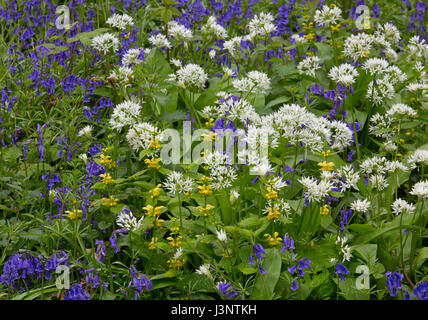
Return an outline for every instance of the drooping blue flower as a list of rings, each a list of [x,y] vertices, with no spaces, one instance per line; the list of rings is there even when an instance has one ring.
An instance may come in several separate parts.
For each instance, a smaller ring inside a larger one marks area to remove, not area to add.
[[[81,284],[73,284],[70,289],[70,290],[65,293],[64,299],[67,300],[90,300],[90,297],[88,293],[83,289]]]
[[[397,289],[401,289],[402,287],[401,282],[403,278],[403,275],[397,272],[388,272],[385,274],[387,279],[387,284],[388,290],[391,296],[394,297],[397,295]]]
[[[421,282],[415,286],[413,296],[418,298],[418,300],[428,300],[428,281],[423,281]]]
[[[238,295],[237,289],[232,287],[230,283],[226,282],[219,282],[218,284],[218,288],[223,297],[224,297],[227,299],[233,299],[239,296]]]
[[[344,276],[344,275],[349,274],[349,270],[343,265],[339,263],[337,263],[336,266],[336,272],[334,272],[340,276],[340,281],[343,281],[347,279]]]

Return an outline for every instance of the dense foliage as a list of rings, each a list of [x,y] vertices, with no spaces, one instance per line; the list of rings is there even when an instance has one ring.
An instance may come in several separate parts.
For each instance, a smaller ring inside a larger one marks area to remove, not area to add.
[[[238,0],[234,1],[140,0],[106,1],[0,0],[0,299],[401,299],[424,300],[428,298],[428,205],[428,154],[427,1],[356,1]]]

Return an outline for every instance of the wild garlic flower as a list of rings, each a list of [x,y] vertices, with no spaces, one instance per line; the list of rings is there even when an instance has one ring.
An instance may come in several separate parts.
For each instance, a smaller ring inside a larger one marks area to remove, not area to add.
[[[79,137],[84,136],[88,138],[91,137],[92,131],[92,126],[88,125],[86,126],[79,131],[78,135]]]
[[[386,70],[386,72],[391,83],[392,84],[401,83],[407,80],[407,75],[396,66],[389,66]]]
[[[168,24],[168,36],[176,39],[179,41],[185,41],[183,42],[189,41],[192,39],[193,35],[191,30],[186,28],[184,25],[180,24],[175,21],[169,21]]]
[[[158,48],[162,48],[164,47],[169,49],[172,47],[170,42],[169,41],[166,37],[166,36],[160,33],[159,34],[153,35],[149,37],[148,41],[154,46]]]
[[[311,57],[307,57],[297,65],[297,67],[299,74],[304,74],[310,76],[315,77],[315,71],[321,68],[320,64],[320,60],[317,56],[313,56]]]
[[[223,189],[231,186],[233,181],[237,178],[236,170],[234,168],[229,162],[230,162],[227,154],[224,154],[217,150],[204,155],[203,163],[209,167],[212,188],[215,190]]]
[[[182,173],[177,171],[172,171],[167,177],[166,181],[163,184],[164,188],[166,188],[170,193],[175,194],[184,194],[192,190],[194,185],[194,180],[190,178],[186,177],[184,177]]]
[[[350,206],[353,211],[360,213],[365,213],[370,209],[371,203],[371,202],[366,199],[362,200],[358,199],[358,200],[353,201]]]
[[[91,46],[98,51],[102,52],[104,54],[111,53],[115,53],[118,51],[119,47],[119,40],[117,37],[110,33],[106,33],[98,36],[96,36],[92,39]]]
[[[298,34],[294,34],[290,37],[296,42],[294,43],[307,43],[307,39],[305,37],[301,36]]]
[[[140,116],[141,110],[141,105],[138,103],[133,101],[127,100],[117,105],[114,109],[110,119],[109,123],[112,129],[115,129],[119,131],[125,126],[130,126],[136,124]]]
[[[409,193],[416,196],[420,198],[424,198],[428,197],[428,181],[426,180],[427,181],[422,181],[415,184],[412,189]]]
[[[132,149],[136,150],[144,150],[149,149],[157,141],[162,140],[162,136],[158,128],[154,127],[151,123],[147,122],[143,122],[141,123],[137,123],[132,125],[129,130],[126,136],[128,142]]]
[[[170,75],[170,80],[175,81],[180,85],[184,85],[185,87],[189,86],[193,86],[201,89],[204,88],[205,84],[208,79],[207,75],[203,69],[199,65],[193,64],[188,64],[178,70],[177,70],[175,74]]]
[[[257,71],[251,71],[247,73],[246,77],[239,79],[235,79],[232,83],[234,88],[238,91],[246,93],[252,92],[266,94],[270,89],[270,81],[269,77],[265,73]]]
[[[134,24],[132,17],[126,14],[121,15],[115,13],[107,19],[106,23],[121,30],[125,30],[128,26],[132,27]]]
[[[388,117],[395,119],[400,119],[410,117],[416,117],[417,115],[416,111],[412,108],[406,105],[406,104],[399,103],[393,105],[387,110],[386,115]]]
[[[378,58],[370,58],[364,62],[362,68],[370,73],[370,75],[375,76],[384,74],[387,70],[389,64],[386,60]]]
[[[220,231],[216,231],[217,237],[220,242],[222,242],[226,243],[227,241],[227,236],[225,231],[223,230],[218,230]]]
[[[346,123],[342,122],[342,121],[335,120],[331,122],[331,129],[332,133],[331,138],[332,141],[331,148],[337,150],[341,151],[348,147],[352,144],[353,137],[353,133],[349,128]]]
[[[261,12],[253,17],[250,21],[248,25],[248,27],[251,37],[254,38],[254,36],[258,35],[263,38],[267,37],[272,32],[276,30],[276,27],[274,23],[274,19],[271,13],[267,13]]]
[[[415,151],[408,157],[408,162],[412,170],[413,169],[414,169],[418,166],[416,165],[424,166],[428,166],[428,150],[419,149]]]
[[[395,93],[394,87],[391,82],[389,76],[385,76],[381,79],[377,79],[375,88],[373,88],[373,80],[369,83],[367,91],[366,96],[370,101],[376,105],[382,104],[383,103],[387,100],[391,100],[393,97]]]
[[[212,277],[210,270],[210,265],[208,264],[204,264],[200,266],[196,272],[197,274],[204,275],[210,278]]]
[[[415,207],[413,204],[409,203],[404,200],[399,198],[400,199],[395,200],[391,206],[392,212],[396,215],[398,215],[402,213],[413,213],[415,209]]]
[[[143,61],[144,57],[144,53],[143,51],[139,49],[135,49],[131,48],[124,54],[121,61],[123,66],[126,67],[130,67],[130,66],[139,64]]]
[[[223,39],[227,38],[227,31],[220,25],[216,22],[216,17],[211,15],[208,19],[208,20],[204,26],[202,26],[201,30],[202,34],[210,36],[214,36],[219,39]]]
[[[134,78],[133,74],[133,70],[131,68],[124,66],[120,66],[117,70],[113,70],[110,74],[108,78],[113,80],[122,85],[126,86],[130,84]]]
[[[338,236],[335,243],[340,246],[340,253],[342,256],[342,262],[346,261],[350,261],[351,257],[353,256],[351,252],[352,251],[351,249],[346,243],[348,240],[346,236],[344,235],[342,236]],[[334,260],[329,260],[332,261]]]
[[[376,37],[380,34],[384,35],[387,40],[395,44],[398,44],[401,38],[400,33],[397,28],[397,27],[392,24],[388,22],[384,24],[378,24],[377,29],[375,33],[375,37]]]
[[[345,63],[338,66],[336,66],[331,69],[328,75],[333,81],[340,83],[348,87],[352,85],[355,81],[355,80],[358,76],[359,75],[357,71],[351,64]]]
[[[234,57],[235,55],[236,50],[239,49],[240,51],[241,45],[242,37],[238,36],[226,41],[225,41],[223,45],[224,49],[228,51],[231,56]]]
[[[326,25],[337,24],[341,19],[342,21],[341,13],[342,15],[342,10],[336,6],[330,7],[324,4],[321,10],[317,9],[315,12],[314,21],[319,25],[323,25],[328,24]]]
[[[314,202],[312,201],[318,202],[325,198],[331,190],[332,186],[331,182],[326,180],[322,180],[318,181],[315,178],[311,177],[302,177],[302,178],[298,180],[303,186],[305,190],[305,198],[310,202]]]
[[[254,108],[247,100],[243,99],[238,99],[232,96],[226,99],[221,99],[222,102],[216,107],[216,112],[219,117],[223,117],[228,119],[237,123],[236,120],[238,120],[246,124],[250,121],[250,123],[260,123],[260,117],[257,113]]]
[[[117,217],[116,222],[120,227],[124,228],[129,231],[134,231],[138,229],[142,224],[144,217],[141,217],[137,222],[137,220],[133,215],[133,214],[130,210],[125,207],[123,207],[120,213]]]
[[[343,48],[343,53],[346,58],[350,58],[354,61],[368,57],[371,49],[372,48],[373,38],[372,36],[365,33],[360,33],[356,35],[351,35],[345,39],[345,42]]]

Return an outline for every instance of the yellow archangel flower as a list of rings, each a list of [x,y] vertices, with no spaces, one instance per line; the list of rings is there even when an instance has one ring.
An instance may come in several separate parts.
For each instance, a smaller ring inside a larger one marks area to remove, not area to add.
[[[163,206],[159,206],[153,207],[152,205],[148,205],[144,207],[143,208],[144,211],[145,209],[147,217],[148,216],[158,216],[162,213],[162,209],[166,208]]]
[[[201,194],[205,196],[211,195],[212,193],[212,186],[210,185],[201,185],[203,186],[198,186],[199,192]]]
[[[329,206],[327,205],[325,205],[321,207],[320,210],[320,214],[324,216],[327,215],[328,215],[329,211]]]
[[[210,215],[212,210],[214,209],[214,206],[213,206],[209,204],[208,203],[205,207],[199,206],[197,207],[199,211],[200,215],[201,216],[206,217]]]
[[[145,163],[147,164],[149,169],[154,169],[156,170],[160,168],[161,167],[159,163],[161,160],[161,158],[154,158],[150,159],[145,159]]]
[[[271,234],[266,234],[264,235],[270,246],[275,246],[280,243],[282,242],[282,238],[277,236],[280,234],[278,232],[274,232],[273,236],[269,235]]]
[[[152,239],[150,243],[149,244],[149,250],[155,250],[156,248],[156,243],[157,239],[156,237],[152,237]]]
[[[106,165],[109,165],[111,162],[110,156],[108,155],[101,154],[100,159],[101,157],[100,164],[104,166]]]
[[[158,196],[159,196],[161,190],[162,190],[161,188],[161,184],[158,184],[155,188],[150,190],[149,193],[151,195],[150,198],[152,199]]]
[[[267,189],[268,193],[265,194],[266,199],[270,200],[272,199],[276,199],[278,196],[277,190],[276,192],[272,187],[268,186]]]
[[[107,185],[108,184],[113,183],[114,181],[109,173],[104,173],[106,174],[100,174],[101,179],[102,177],[102,182]]]
[[[320,170],[323,171],[332,171],[334,168],[334,164],[333,162],[329,162],[326,161],[318,163],[318,166],[320,166]]]
[[[310,42],[311,41],[315,39],[315,38],[314,34],[307,34],[303,36],[306,40]]]
[[[103,205],[107,206],[112,207],[116,206],[118,203],[119,199],[115,198],[112,196],[108,197],[110,198],[102,198],[103,202]]]
[[[183,266],[184,263],[181,260],[172,258],[167,261],[169,265],[170,268],[179,269]]]
[[[149,148],[152,149],[156,150],[161,148],[160,144],[159,143],[158,144],[159,140],[160,139],[156,138],[155,139],[150,141],[150,143]]]
[[[181,239],[183,238],[180,236],[178,236],[175,238],[171,236],[169,236],[168,238],[167,236],[168,244],[172,247],[180,247],[180,246],[182,242]]]
[[[80,218],[82,215],[82,210],[78,209],[74,209],[73,211],[64,211],[68,214],[68,218],[72,220],[74,220]]]
[[[267,208],[268,214],[267,216],[268,220],[277,220],[279,218],[281,214],[279,210],[275,208]]]

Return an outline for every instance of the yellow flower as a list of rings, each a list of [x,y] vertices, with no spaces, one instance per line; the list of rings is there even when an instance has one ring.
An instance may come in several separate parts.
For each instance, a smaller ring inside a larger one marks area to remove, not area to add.
[[[212,118],[210,118],[209,121],[205,122],[205,125],[210,128],[214,125],[214,119]]]
[[[152,237],[152,239],[150,243],[149,244],[149,250],[155,250],[156,248],[156,243],[157,239],[156,237]]]
[[[116,206],[118,203],[119,199],[115,198],[112,196],[108,197],[110,198],[102,198],[103,202],[103,205],[107,206],[112,207]]]
[[[111,163],[110,156],[108,155],[101,154],[100,158],[101,156],[100,164],[104,166],[109,164]]]
[[[212,186],[210,185],[201,185],[203,186],[198,186],[199,192],[200,193],[205,196],[211,195],[212,193]]]
[[[113,183],[114,181],[109,173],[104,173],[106,174],[100,174],[100,177],[102,177],[102,182],[107,185],[108,184]]]
[[[267,187],[268,193],[265,194],[265,196],[268,200],[275,199],[279,196],[278,195],[277,191],[276,191],[271,187],[269,186]]]
[[[204,141],[214,141],[215,139],[216,133],[211,131],[207,134],[202,134],[203,138],[204,136]]]
[[[328,150],[326,151],[324,152],[323,150],[322,155],[325,159],[326,158],[330,155],[331,151],[332,150]]]
[[[267,208],[268,214],[267,218],[269,219],[267,220],[275,220],[279,218],[281,214],[279,210],[277,209]]]
[[[104,147],[106,148],[102,148],[103,153],[104,152],[108,152],[110,148],[111,147]]]
[[[143,208],[144,211],[145,209],[147,217],[148,216],[159,216],[162,212],[161,210],[166,207],[162,206],[153,207],[152,205],[148,205],[144,207]]]
[[[183,261],[180,261],[182,260],[172,258],[167,261],[168,262],[170,266],[169,266],[170,268],[179,269],[183,266]]]
[[[204,182],[212,181],[211,180],[211,178],[207,176],[204,176],[200,179]]]
[[[328,205],[324,205],[324,206],[320,208],[320,214],[324,216],[327,215],[328,215],[329,211],[329,207]]]
[[[282,238],[277,236],[280,234],[278,232],[274,232],[273,236],[269,235],[271,234],[266,234],[264,235],[270,246],[275,246],[280,243],[282,242]]]
[[[334,32],[339,32],[340,28],[340,24],[339,24],[335,26],[331,25],[331,31]]]
[[[222,255],[223,257],[227,258],[231,258],[231,250],[227,248],[228,249],[224,249],[224,251]]]
[[[172,227],[170,229],[171,233],[178,233],[179,231],[179,227],[177,226]]]
[[[64,211],[68,214],[68,218],[72,220],[74,220],[81,217],[82,215],[82,210],[78,209],[74,209],[73,211]]]
[[[156,220],[156,224],[158,228],[163,228],[163,224],[165,221],[165,220],[158,218]]]
[[[180,236],[176,236],[178,237],[174,238],[171,236],[169,237],[167,237],[168,242],[171,247],[179,247],[181,245],[182,241],[181,242],[182,237]]]
[[[315,39],[315,38],[314,34],[307,34],[303,36],[306,40],[310,42],[311,41]]]
[[[149,169],[154,169],[156,170],[160,168],[161,167],[159,163],[161,160],[161,158],[154,158],[150,159],[145,159],[145,163],[147,164]]]
[[[161,187],[161,184],[158,184],[155,188],[150,190],[149,193],[151,195],[150,198],[152,198],[152,199],[158,196],[159,196],[160,192],[163,189],[159,188]]]
[[[199,211],[201,217],[202,216],[206,217],[209,216],[211,214],[211,210],[215,207],[209,204],[208,203],[205,207],[199,206],[197,207]]]
[[[160,145],[158,142],[160,141],[158,140],[160,139],[156,138],[155,139],[150,141],[149,149],[150,147],[150,149],[154,149],[155,150],[160,149],[161,146]]]
[[[333,162],[329,162],[326,161],[318,163],[318,166],[320,166],[320,170],[323,171],[332,171],[334,168],[334,164]]]

